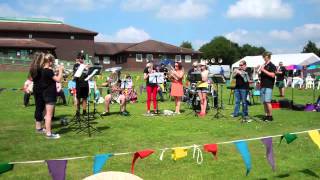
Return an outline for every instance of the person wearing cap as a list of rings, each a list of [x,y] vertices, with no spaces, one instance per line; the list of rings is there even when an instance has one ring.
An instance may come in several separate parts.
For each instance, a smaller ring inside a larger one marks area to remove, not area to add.
[[[275,77],[276,67],[271,61],[271,53],[269,52],[264,52],[262,56],[265,62],[260,68],[261,86],[261,102],[263,102],[264,106],[265,115],[263,118],[264,121],[271,121],[273,120],[272,113],[272,108],[271,104],[272,96],[272,92],[275,80]]]
[[[197,91],[200,98],[200,104],[201,110],[199,114],[197,115],[200,117],[204,117],[206,114],[207,101],[208,85],[208,77],[209,71],[207,69],[206,63],[205,61],[201,61],[199,65],[200,67],[201,76],[202,80],[197,83]]]
[[[284,66],[283,67],[283,62],[280,62],[276,72],[276,85],[279,89],[279,91],[280,97],[284,97],[285,91],[285,86],[284,79],[285,81],[286,70]]]

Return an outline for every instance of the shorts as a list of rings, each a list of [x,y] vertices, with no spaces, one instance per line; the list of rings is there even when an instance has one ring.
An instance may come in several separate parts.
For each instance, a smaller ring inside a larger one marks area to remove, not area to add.
[[[76,91],[76,95],[77,99],[86,98],[88,97],[89,93],[89,87],[77,87]]]
[[[261,100],[262,103],[270,103],[272,99],[272,89],[270,88],[261,88],[260,92]]]
[[[280,88],[284,88],[285,86],[284,85],[284,81],[276,81],[276,87]]]
[[[200,93],[208,93],[209,91],[207,87],[197,87],[197,92]]]

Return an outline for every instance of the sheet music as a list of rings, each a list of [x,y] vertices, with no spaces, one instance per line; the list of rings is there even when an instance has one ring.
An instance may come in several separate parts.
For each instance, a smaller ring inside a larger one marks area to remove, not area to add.
[[[156,84],[160,84],[164,83],[164,78],[165,80],[164,75],[164,73],[150,73],[149,76],[149,82],[152,83]]]

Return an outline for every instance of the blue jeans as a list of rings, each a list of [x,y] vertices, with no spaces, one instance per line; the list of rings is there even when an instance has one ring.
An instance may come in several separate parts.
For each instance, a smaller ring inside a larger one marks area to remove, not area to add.
[[[233,115],[236,116],[240,115],[239,114],[240,106],[240,102],[242,102],[242,113],[243,111],[242,115],[244,116],[248,116],[248,107],[247,100],[248,90],[244,89],[234,89],[235,99],[235,104],[234,111]]]

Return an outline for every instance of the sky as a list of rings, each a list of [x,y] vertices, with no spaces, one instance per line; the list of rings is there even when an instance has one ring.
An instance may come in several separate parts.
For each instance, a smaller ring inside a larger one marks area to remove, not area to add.
[[[320,48],[320,0],[0,0],[0,16],[5,17],[44,17],[63,21],[64,23],[94,31],[100,34],[95,37],[96,41],[128,42],[140,42],[148,39],[152,39],[176,45],[180,45],[183,41],[187,41],[191,42],[194,48],[197,49],[217,36],[224,36],[229,39],[242,45],[246,43],[257,46],[262,46],[276,54],[281,53],[296,53],[301,52],[308,40],[315,42]]]

